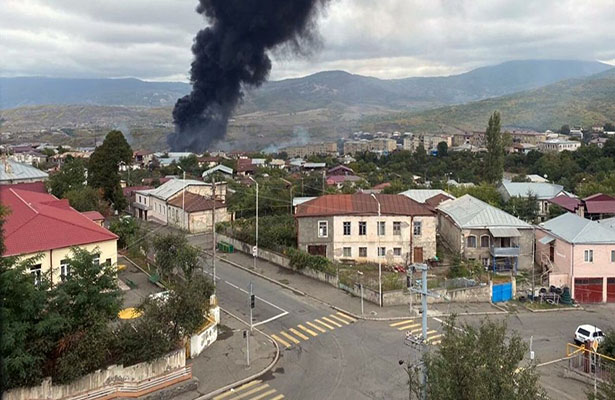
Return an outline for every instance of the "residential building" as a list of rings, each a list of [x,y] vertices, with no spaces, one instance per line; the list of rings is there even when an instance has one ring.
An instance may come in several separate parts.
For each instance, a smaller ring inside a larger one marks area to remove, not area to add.
[[[82,212],[83,215],[87,217],[98,225],[102,227],[104,226],[105,217],[99,212],[97,211],[85,211],[87,212]]]
[[[246,158],[240,158],[238,159],[237,160],[237,174],[241,176],[247,176],[252,175],[256,172],[257,166],[253,161],[252,159]]]
[[[141,190],[135,192],[135,201],[133,205],[135,217],[142,219],[167,225],[168,221],[168,201],[178,196],[181,198],[182,194],[189,193],[198,194],[210,198],[213,196],[213,184],[195,180],[172,179],[155,189]],[[223,201],[226,197],[226,182],[216,182],[216,199]]]
[[[346,185],[355,186],[359,182],[363,181],[363,178],[355,175],[354,171],[350,168],[343,165],[339,165],[328,170],[326,174],[326,181],[327,185],[332,186],[336,186],[339,190]]]
[[[146,150],[137,150],[139,151],[134,151],[133,154],[134,164],[141,168],[144,168],[148,166],[153,161],[154,157],[154,153]]]
[[[469,195],[465,195],[457,199],[444,202],[437,207],[438,215],[439,233],[445,245],[454,253],[458,253],[467,259],[480,261],[484,266],[495,271],[511,270],[516,273],[519,269],[530,269],[533,264],[533,245],[534,239],[533,226],[503,211]]]
[[[2,158],[0,166],[0,185],[7,185],[23,183],[41,182],[46,181],[49,175],[46,173],[30,165],[21,163],[6,158]]]
[[[508,133],[511,138],[513,143],[524,144],[537,145],[541,142],[548,140],[547,133],[542,133],[531,131],[514,131]]]
[[[606,143],[608,139],[603,137],[599,137],[597,138],[591,139],[589,142],[589,144],[593,144],[599,147],[599,148],[603,148]]]
[[[397,195],[356,193],[356,194],[325,195],[303,203],[297,207],[295,216],[298,230],[298,248],[311,254],[325,256],[331,259],[359,262],[378,262],[378,260],[391,264],[402,264],[425,261],[436,256],[436,214],[426,206],[420,204],[405,196]]]
[[[3,256],[16,256],[22,259],[39,257],[29,271],[36,283],[44,274],[48,274],[52,284],[56,284],[70,276],[67,261],[72,255],[71,251],[75,247],[97,252],[96,261],[112,265],[117,263],[117,236],[83,214],[71,208],[67,199],[59,199],[45,192],[44,184],[21,184],[0,186],[0,203],[9,209],[4,226],[4,242],[6,250]]]
[[[615,197],[602,193],[598,193],[583,199],[584,217],[594,220],[598,220],[610,217],[615,216]]]
[[[400,194],[408,197],[422,204],[427,204],[430,199],[437,199],[442,201],[446,200],[455,199],[455,197],[441,189],[410,189],[405,191],[400,193]]]
[[[502,196],[503,200],[506,202],[515,197],[526,198],[531,195],[536,197],[538,205],[538,216],[542,221],[547,217],[549,209],[550,200],[557,196],[566,195],[573,196],[565,192],[562,185],[540,182],[514,182],[506,180],[503,180],[498,187],[498,191]]]
[[[343,147],[343,153],[349,155],[366,152],[373,152],[383,154],[391,153],[397,149],[397,142],[393,139],[380,137],[369,140],[364,139],[360,140],[349,140],[344,142]]]
[[[220,164],[217,165],[207,170],[202,173],[202,178],[205,180],[207,176],[208,176],[213,173],[218,172],[228,175],[232,177],[233,175],[233,169],[224,165]]]
[[[564,194],[561,194],[547,201],[551,204],[549,205],[556,205],[569,212],[574,213],[582,217],[584,216],[584,209],[582,200],[574,197],[570,197]]]
[[[10,159],[17,162],[32,165],[38,165],[43,163],[47,161],[47,156],[41,153],[31,150],[33,151],[22,152],[18,152],[10,155],[9,158]]]
[[[539,143],[538,146],[539,151],[544,152],[553,152],[572,151],[576,151],[582,144],[578,141],[559,139],[549,139]]]
[[[449,148],[453,146],[453,135],[420,134],[415,134],[410,137],[404,137],[402,147],[404,151],[405,150],[414,152],[418,147],[422,145],[426,152],[437,150],[438,144],[442,142],[446,143]]]
[[[183,195],[176,196],[170,199],[167,204],[167,215],[168,225],[174,226],[192,233],[212,232],[213,223],[213,213],[215,208],[215,223],[231,221],[231,215],[227,209],[227,205],[223,202],[190,192],[187,192]]]
[[[306,158],[310,156],[315,155],[337,156],[338,152],[338,148],[337,143],[333,142],[328,142],[324,143],[312,143],[299,146],[292,146],[284,148],[279,151],[286,152],[289,158]]]
[[[549,285],[570,287],[573,299],[582,303],[609,302],[615,302],[615,231],[604,225],[581,217],[571,213],[566,213],[539,225],[536,229],[536,262],[543,267],[544,274],[548,276]]]

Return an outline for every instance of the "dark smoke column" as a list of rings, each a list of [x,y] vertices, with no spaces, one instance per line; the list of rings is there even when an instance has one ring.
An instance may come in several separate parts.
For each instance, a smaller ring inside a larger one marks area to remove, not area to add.
[[[177,151],[188,150],[196,152],[203,152],[211,142],[223,138],[226,132],[229,117],[242,97],[242,85],[257,87],[267,79],[271,66],[267,51],[282,44],[287,44],[292,48],[299,51],[302,44],[313,43],[314,20],[318,10],[328,0],[200,0],[196,11],[208,19],[210,26],[198,32],[193,45],[194,60],[191,65],[192,92],[177,101],[173,113],[175,132],[168,137],[168,142],[172,149]]]

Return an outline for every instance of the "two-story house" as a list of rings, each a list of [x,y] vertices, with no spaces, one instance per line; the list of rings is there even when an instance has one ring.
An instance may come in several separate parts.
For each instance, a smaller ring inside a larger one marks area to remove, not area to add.
[[[532,267],[533,261],[534,237],[533,226],[503,211],[469,195],[465,195],[457,199],[444,202],[437,207],[438,213],[439,233],[446,246],[452,251],[459,254],[468,259],[480,261],[483,265],[495,271],[512,270],[516,273],[519,268],[528,269]]]
[[[92,219],[99,220],[99,215],[93,213],[83,214],[71,208],[66,199],[59,199],[45,192],[44,184],[27,183],[12,185],[0,186],[0,203],[9,210],[4,226],[4,241],[6,248],[4,256],[13,256],[23,259],[39,257],[29,271],[35,283],[40,281],[44,273],[48,274],[53,285],[71,276],[67,260],[72,256],[72,248],[77,247],[98,253],[97,262],[113,265],[117,263],[117,236]]]
[[[423,261],[433,258],[436,254],[436,214],[426,206],[402,195],[357,193],[353,194],[326,195],[305,202],[297,206],[295,217],[297,222],[298,248],[311,254],[325,256],[329,259],[359,262],[382,262],[403,264]]]
[[[540,264],[548,277],[549,285],[570,287],[572,296],[576,301],[583,303],[606,302],[615,302],[615,230],[609,228],[609,224],[603,224],[584,218],[572,213],[566,213],[539,225],[536,229],[536,262]]]

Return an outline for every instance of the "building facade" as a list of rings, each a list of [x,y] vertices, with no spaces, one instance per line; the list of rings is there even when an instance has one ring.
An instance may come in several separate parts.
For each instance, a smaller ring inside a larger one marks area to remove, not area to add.
[[[423,262],[436,256],[436,215],[428,208],[402,195],[370,195],[361,193],[350,195],[332,195],[322,196],[299,205],[296,214],[298,233],[298,248],[314,255],[321,255],[334,260],[358,262],[385,262],[391,264],[405,264],[415,262]],[[380,203],[380,217],[378,213],[378,203]]]
[[[577,141],[560,139],[550,139],[540,142],[538,145],[539,150],[543,152],[553,152],[572,151],[576,151],[581,145],[581,143]]]

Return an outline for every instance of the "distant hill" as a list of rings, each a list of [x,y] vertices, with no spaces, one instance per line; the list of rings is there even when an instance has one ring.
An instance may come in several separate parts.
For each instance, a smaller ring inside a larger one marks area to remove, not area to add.
[[[445,107],[419,112],[407,112],[369,117],[363,121],[364,125],[382,128],[403,127],[409,129],[433,131],[443,130],[444,131],[484,129],[490,114],[495,110],[500,111],[502,118],[502,125],[510,127],[544,130],[548,129],[555,130],[566,124],[585,127],[615,121],[615,67],[603,72],[581,79],[572,79],[556,83],[540,88],[508,95],[465,104]]]
[[[176,100],[190,91],[190,85],[186,83],[174,82],[149,82],[131,78],[123,79],[75,79],[32,77],[19,77],[15,78],[0,78],[0,109],[5,109],[25,106],[46,105],[91,105],[114,106],[141,106],[154,107],[169,106],[175,104]]]
[[[494,66],[483,67],[463,74],[444,77],[411,78],[387,80],[351,74],[340,71],[327,71],[300,78],[268,82],[260,88],[248,91],[238,114],[261,111],[294,112],[326,108],[343,111],[347,107],[389,110],[417,110],[484,99],[539,87],[570,78],[580,78],[604,71],[611,66],[597,62],[566,60],[527,60],[508,62]],[[190,91],[190,85],[185,83],[161,82],[148,82],[135,79],[68,79],[33,77],[0,78],[0,109],[40,105],[82,105],[159,107],[173,105],[177,99]]]
[[[327,71],[301,78],[270,82],[259,89],[249,92],[241,109],[242,112],[262,110],[288,111],[293,112],[321,108],[342,108],[352,106],[376,106],[385,109],[411,110],[432,108],[443,105],[458,104],[509,94],[546,85],[566,79],[586,77],[609,69],[611,66],[603,63],[571,60],[526,60],[508,62],[497,65],[479,68],[466,73],[444,77],[426,77],[386,80],[350,74],[342,71]]]

